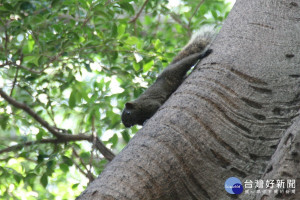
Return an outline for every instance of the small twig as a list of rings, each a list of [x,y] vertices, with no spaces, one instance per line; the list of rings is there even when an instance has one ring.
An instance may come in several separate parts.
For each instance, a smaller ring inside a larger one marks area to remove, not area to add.
[[[102,154],[107,160],[111,161],[115,156],[100,140],[97,136],[96,138],[96,147]]]
[[[45,67],[39,71],[37,71],[33,69],[31,69],[20,64],[18,64],[14,62],[9,61],[5,60],[7,61],[5,63],[0,65],[0,68],[3,67],[7,65],[12,65],[26,70],[32,73],[36,74],[40,74],[44,72],[47,68],[49,68],[51,63],[58,60],[58,59],[62,54],[62,52],[57,55],[51,58],[49,62],[48,62],[46,67]]]
[[[120,2],[124,0],[107,0],[105,4],[105,6],[108,6],[110,4],[115,3],[113,4]]]
[[[192,18],[194,17],[200,7],[204,2],[206,0],[201,0],[196,7],[194,11],[189,19],[189,23],[188,21],[189,26],[190,26]]]
[[[29,68],[22,65],[19,65],[13,62],[8,61],[5,63],[0,65],[0,68],[5,66],[8,65],[12,65],[18,68],[21,68],[26,70],[32,73],[39,74],[41,74],[44,70],[44,69],[40,71],[37,71]]]
[[[77,152],[73,146],[72,148],[72,152],[74,156],[78,158],[80,162],[83,166],[85,169],[85,170],[89,171],[88,170],[85,163],[82,159]]]
[[[94,179],[93,174],[92,176],[89,172],[85,172],[79,165],[79,163],[78,165],[75,161],[73,162],[77,169],[85,176],[89,179],[89,182],[92,182]]]
[[[26,146],[29,146],[37,144],[54,143],[64,143],[67,141],[64,141],[56,139],[43,139],[39,141],[29,141],[24,143],[11,146],[8,147],[0,150],[0,154],[14,151],[19,150]]]
[[[73,163],[80,172],[89,179],[88,173],[85,172],[79,165],[79,163],[78,165],[74,159]]]
[[[89,163],[90,168],[89,170],[90,172],[92,168],[92,164],[94,152],[96,145],[96,139],[97,135],[96,137],[95,127],[94,120],[95,122],[94,114],[92,117],[92,130],[93,142],[91,151],[91,155]]]
[[[82,173],[89,179],[89,182],[92,182],[95,178],[93,174],[92,174],[90,170],[87,169],[86,165],[82,159],[78,154],[74,148],[73,146],[72,150],[74,151],[72,151],[74,156],[78,158],[81,164],[86,170],[88,172],[84,172],[79,165],[75,162],[74,163],[76,166],[81,172]]]
[[[12,96],[13,92],[14,89],[17,81],[19,69],[19,67],[17,67],[13,82],[12,88],[10,92],[10,96]]]
[[[170,13],[171,17],[178,23],[186,29],[187,29],[189,33],[191,32],[190,27],[180,20],[182,19],[178,18],[180,17],[173,13]]]
[[[154,38],[156,37],[157,33],[159,30],[160,25],[161,21],[161,14],[159,14],[157,18],[156,26],[154,30],[155,30],[154,33],[155,33]]]
[[[57,127],[57,126],[54,119],[53,111],[51,105],[50,108],[51,114],[47,108],[44,108],[46,111],[48,115],[55,127]]]
[[[94,15],[91,15],[85,19],[81,27],[82,27],[82,28],[86,26],[86,25],[90,20],[93,16]]]
[[[56,123],[54,119],[54,114],[51,103],[51,99],[49,95],[47,93],[47,98],[49,102],[48,101],[49,105],[50,108],[51,114],[47,108],[45,108],[47,112],[55,127],[57,127]]]
[[[137,14],[134,18],[129,21],[129,23],[135,23],[136,21],[139,17],[146,5],[149,1],[150,0],[146,0]]]
[[[84,20],[82,19],[76,18],[70,15],[64,14],[60,14],[62,15],[58,15],[58,19],[61,20],[65,20],[65,22],[70,22],[68,21],[73,20],[77,22],[84,22]]]
[[[12,88],[10,94],[11,97],[13,93],[13,91],[14,89],[17,81],[19,69],[19,67],[17,67],[14,79]],[[22,63],[23,59],[23,55],[21,52],[20,59],[20,63]]]
[[[51,9],[48,7],[44,8],[43,8],[39,10],[36,10],[34,13],[33,11],[33,15],[37,15],[43,12],[48,9]]]
[[[111,3],[111,0],[107,0],[105,4],[105,6],[106,6]]]
[[[5,58],[7,62],[8,60],[8,48],[9,38],[7,32],[7,28],[5,25],[5,47],[4,45],[5,51]]]
[[[6,28],[8,27],[5,27],[5,50],[7,50],[9,39],[8,34]]]
[[[31,32],[32,34],[33,39],[34,39],[36,44],[38,45],[40,53],[42,50],[42,48],[39,41],[39,36],[37,32],[36,34],[36,32],[32,30]]]

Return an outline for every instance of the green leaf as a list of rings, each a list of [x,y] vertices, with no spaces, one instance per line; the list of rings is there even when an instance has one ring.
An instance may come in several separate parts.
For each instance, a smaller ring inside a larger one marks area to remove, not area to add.
[[[69,166],[72,166],[73,164],[73,160],[66,156],[62,156],[63,162]]]
[[[124,24],[120,24],[117,29],[118,33],[118,38],[121,38],[125,32],[126,28],[126,25]]]
[[[94,9],[94,13],[98,16],[101,16],[105,18],[105,19],[109,19],[112,17],[107,13],[103,12],[103,6],[101,4],[97,5]]]
[[[151,61],[143,65],[143,72],[147,72],[148,71],[152,68],[154,64],[154,60],[151,60]]]
[[[80,156],[86,164],[87,162],[88,164],[90,157],[90,153],[88,152],[82,152],[80,155]]]
[[[55,167],[55,161],[53,160],[49,160],[46,165],[47,165],[47,170],[50,170]]]
[[[80,2],[82,7],[86,9],[88,9],[90,6],[88,1],[84,0],[79,0],[79,2]]]
[[[79,42],[82,43],[86,41],[86,39],[84,37],[80,36],[79,38]]]
[[[115,61],[118,57],[118,52],[116,51],[115,51],[111,52],[110,56],[111,54],[111,59]]]
[[[36,8],[35,7],[32,3],[28,2],[24,1],[26,2],[22,2],[20,5],[20,9],[26,11],[24,10],[28,11],[32,11]]]
[[[63,163],[59,165],[60,169],[64,172],[68,172],[69,170],[69,166],[66,164]]]
[[[132,63],[132,64],[135,71],[139,71],[140,69],[140,64],[139,64],[135,62]]]
[[[70,95],[69,100],[69,106],[71,109],[75,107],[76,106],[77,96],[77,91],[75,90],[73,90]]]
[[[160,40],[158,39],[156,39],[153,44],[154,44],[155,49],[159,50],[161,48],[162,44]]]
[[[215,20],[216,19],[218,18],[218,15],[216,11],[212,10],[211,12]]]
[[[126,41],[127,44],[130,45],[137,45],[135,44],[139,43],[139,39],[137,37],[131,36],[132,37],[128,37]]]
[[[0,11],[2,11],[4,13],[9,12],[7,11],[11,11],[10,10],[2,6],[0,6]]]
[[[52,0],[51,7],[53,8],[57,6],[58,5],[59,5],[60,0]]]
[[[144,19],[145,25],[149,25],[153,22],[153,18],[149,17],[151,16],[146,15],[144,16],[145,18]]]
[[[44,187],[45,189],[48,184],[48,178],[47,173],[44,173],[40,179],[40,181],[43,187]]]
[[[33,173],[29,172],[26,176],[24,180],[24,181],[30,185],[31,186],[32,186],[37,176],[35,173]]]
[[[0,115],[0,124],[2,129],[5,130],[7,126],[9,117],[8,115]]]
[[[27,36],[29,37],[27,45],[28,45],[28,49],[29,53],[31,53],[33,49],[35,42],[34,40],[33,40],[31,35]]]
[[[112,27],[112,37],[116,37],[118,34],[117,24],[116,26],[115,22]]]
[[[88,72],[92,72],[91,67],[90,69],[90,64],[85,63],[85,68],[86,68]]]
[[[36,64],[34,65],[39,66],[39,63],[38,63],[40,56],[38,55],[36,56],[28,56],[24,57],[24,62]]]
[[[10,10],[14,10],[14,8],[9,4],[7,3],[5,3],[3,4],[5,9]]]
[[[42,133],[44,132],[39,131],[39,132],[36,136],[36,138],[37,140],[41,140],[44,134]]]
[[[121,132],[123,138],[126,143],[128,143],[130,139],[130,136],[127,130],[123,131],[122,130],[122,134]]]
[[[72,189],[76,189],[78,187],[79,183],[74,184],[72,185]]]
[[[120,8],[122,8],[127,11],[132,15],[135,13],[133,6],[129,3],[125,2],[122,2],[118,4],[122,7]]]
[[[29,40],[28,38],[26,45],[23,46],[23,50],[21,51],[25,54],[28,54],[32,52],[34,48],[35,42],[32,38],[30,34],[29,36]]]
[[[112,147],[115,147],[116,146],[118,142],[118,138],[117,134],[115,134],[109,139],[109,143],[110,141],[112,143]]]

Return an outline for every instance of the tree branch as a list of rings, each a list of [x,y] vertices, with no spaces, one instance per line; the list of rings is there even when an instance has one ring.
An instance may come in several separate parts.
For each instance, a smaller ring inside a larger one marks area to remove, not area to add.
[[[81,27],[82,27],[82,28],[86,26],[86,25],[90,20],[93,16],[94,15],[91,15],[85,19]]]
[[[57,128],[52,126],[46,121],[40,117],[37,113],[25,104],[17,101],[8,95],[0,88],[0,96],[3,98],[10,104],[17,108],[21,109],[31,116],[39,123],[57,138],[56,140],[64,142],[75,141],[85,140],[90,142],[93,143],[93,135],[78,134],[78,135],[63,134],[63,132],[67,132],[66,130]],[[105,158],[110,161],[114,158],[115,155],[100,141],[98,137],[96,139],[96,147]],[[29,142],[28,145],[32,145]]]
[[[12,95],[17,82],[19,70],[19,67],[17,67],[14,79],[12,87],[10,94],[11,97]],[[20,59],[20,63],[22,63],[23,59],[23,55],[21,52]]]
[[[7,62],[8,54],[8,48],[9,38],[7,32],[7,26],[5,26],[5,44],[4,42],[5,46],[4,44],[5,52],[6,60]]]
[[[190,26],[192,18],[194,17],[200,7],[204,2],[206,0],[203,0],[199,2],[194,11],[189,19],[189,22],[188,22]]]
[[[31,116],[44,127],[51,133],[55,136],[58,137],[63,137],[63,135],[56,130],[57,129],[53,127],[47,122],[43,119],[29,107],[26,104],[22,103],[19,102],[14,99],[6,94],[2,89],[1,87],[0,89],[0,93],[1,97],[5,99],[6,101],[15,107],[23,110],[28,114]]]
[[[92,147],[90,160],[89,164],[90,168],[89,170],[90,172],[92,168],[92,164],[94,152],[96,145],[95,146],[96,142],[96,137],[97,139],[95,128],[95,118],[93,114],[92,119],[92,132],[93,138]]]
[[[115,156],[100,140],[97,136],[96,138],[96,147],[102,154],[107,160],[111,161]]]
[[[39,71],[34,70],[29,68],[22,65],[19,65],[13,62],[8,61],[5,63],[0,65],[0,68],[5,66],[8,65],[12,65],[18,68],[21,68],[35,74],[41,74],[46,68],[43,69]]]
[[[19,69],[19,67],[17,67],[13,82],[12,88],[10,94],[10,96],[12,96],[15,86],[17,82],[18,75]]]
[[[13,62],[6,60],[6,62],[5,63],[0,65],[0,68],[5,66],[8,65],[12,65],[18,68],[21,68],[35,74],[40,74],[44,72],[47,68],[49,68],[51,63],[58,60],[58,59],[62,54],[62,52],[60,52],[60,53],[53,57],[49,57],[50,60],[49,61],[46,65],[48,65],[42,69],[38,71],[35,70],[27,67],[20,64],[15,63],[17,62]],[[21,58],[21,62],[22,62],[23,58],[22,56]]]
[[[186,29],[188,30],[189,35],[191,35],[190,32],[191,34],[191,30],[189,26],[190,25],[187,25],[183,22],[182,21],[180,18],[180,17],[173,13],[170,13],[170,16],[178,23]]]
[[[141,8],[135,17],[128,22],[130,23],[134,23],[139,17],[146,5],[149,1],[150,0],[146,0]]]
[[[37,144],[54,143],[63,143],[68,141],[66,141],[55,139],[43,139],[39,141],[29,141],[24,143],[11,146],[0,150],[0,154],[14,151],[22,149],[25,146],[29,146]]]
[[[87,172],[86,172],[83,170],[81,168],[74,160],[74,163],[81,173],[85,175],[89,180],[89,182],[92,182],[95,178],[94,176],[89,169],[87,169],[86,165],[82,159],[78,154],[74,148],[72,148],[73,151],[72,152],[74,156],[78,158],[81,164],[83,165]]]

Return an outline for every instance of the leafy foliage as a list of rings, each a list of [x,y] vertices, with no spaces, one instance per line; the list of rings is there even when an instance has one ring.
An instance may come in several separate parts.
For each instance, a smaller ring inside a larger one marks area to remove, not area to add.
[[[39,0],[5,0],[0,2],[0,87],[15,100],[26,104],[39,116],[56,128],[63,129],[64,133],[72,135],[82,133],[88,135],[96,134],[107,146],[117,153],[125,146],[139,127],[127,129],[120,123],[120,115],[124,103],[139,96],[146,87],[154,81],[157,75],[172,59],[189,38],[193,31],[205,24],[221,24],[230,10],[230,4],[223,1],[203,1],[181,0],[179,5],[172,7],[171,2],[158,0],[150,1],[126,0],[121,1],[103,0]],[[56,199],[69,199],[79,195],[88,181],[92,181],[103,169],[108,162],[95,148],[92,142],[83,141],[55,142],[47,142],[47,139],[56,138],[44,126],[22,110],[13,106],[1,98],[0,105],[0,197],[4,199]],[[7,148],[19,144],[18,148]]]

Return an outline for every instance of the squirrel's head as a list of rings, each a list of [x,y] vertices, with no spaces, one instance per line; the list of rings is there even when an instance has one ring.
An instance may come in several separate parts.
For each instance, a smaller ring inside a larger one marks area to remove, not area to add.
[[[122,122],[123,123],[125,127],[130,127],[136,124],[138,124],[140,112],[138,106],[135,102],[127,102],[125,105],[125,109],[123,111],[121,116]]]
[[[140,102],[132,101],[134,102],[127,102],[121,116],[122,123],[123,123],[126,128],[127,126],[127,128],[137,124],[139,125],[143,125],[144,122],[151,117],[156,112],[157,108],[155,109],[152,108],[151,103],[144,102],[144,104]]]

